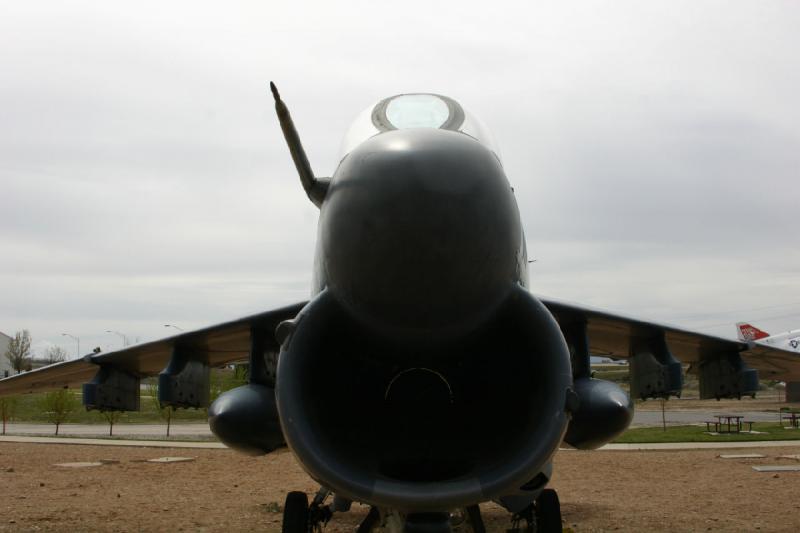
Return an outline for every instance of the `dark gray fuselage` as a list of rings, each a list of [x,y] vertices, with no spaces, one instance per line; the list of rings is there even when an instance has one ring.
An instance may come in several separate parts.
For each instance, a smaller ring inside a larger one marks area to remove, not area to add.
[[[276,395],[285,439],[309,474],[341,495],[388,508],[438,511],[542,488],[531,481],[545,469],[567,428],[566,398],[572,381],[567,347],[554,319],[527,290],[527,263],[524,237],[512,189],[495,154],[465,133],[429,128],[414,128],[384,132],[365,141],[343,159],[321,204],[312,301],[293,322],[279,358]]]

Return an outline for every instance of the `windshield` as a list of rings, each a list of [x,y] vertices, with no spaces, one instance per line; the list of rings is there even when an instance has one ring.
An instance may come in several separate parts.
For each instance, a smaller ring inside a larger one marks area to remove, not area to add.
[[[434,95],[425,94],[403,95],[390,99],[383,109],[383,115],[393,127],[398,129],[420,127],[439,128],[447,121],[451,114],[450,106],[442,99]]]
[[[359,114],[344,137],[341,148],[341,160],[345,157],[357,146],[371,137],[387,131],[411,128],[435,128],[459,132],[474,138],[500,157],[499,152],[491,134],[479,120],[463,109],[459,103],[452,99],[441,95],[420,93],[422,94],[403,94],[384,99],[366,109]]]

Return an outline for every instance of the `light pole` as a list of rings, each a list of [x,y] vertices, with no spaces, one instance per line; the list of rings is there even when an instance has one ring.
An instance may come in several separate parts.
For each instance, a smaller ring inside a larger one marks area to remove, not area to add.
[[[166,328],[170,327],[182,332],[185,330],[175,325],[169,324],[165,324],[164,327]]]
[[[68,333],[62,333],[62,336],[66,336],[71,338],[75,340],[77,344],[77,351],[76,358],[79,358],[81,354],[80,353],[80,341],[79,337],[72,335]]]
[[[127,347],[129,344],[127,336],[120,332],[111,330],[106,330],[106,334],[107,333],[115,334],[121,337],[123,341],[123,347]]]

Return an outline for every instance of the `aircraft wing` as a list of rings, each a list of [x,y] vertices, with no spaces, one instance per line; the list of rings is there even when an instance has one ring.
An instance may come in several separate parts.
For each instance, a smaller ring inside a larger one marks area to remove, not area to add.
[[[544,298],[539,299],[561,323],[578,320],[586,321],[591,355],[619,359],[626,359],[632,356],[632,346],[637,340],[650,338],[663,332],[668,347],[675,358],[684,363],[690,364],[712,359],[723,353],[738,352],[747,365],[758,370],[761,379],[776,379],[786,381],[800,381],[800,353],[782,349],[756,342],[747,343],[691,331],[682,328],[635,319],[571,303],[566,303]]]
[[[190,349],[193,355],[214,367],[247,359],[252,327],[273,332],[280,322],[294,317],[306,303],[303,302],[278,309],[108,353],[60,363],[0,380],[0,397],[4,396],[79,386],[90,381],[102,365],[110,365],[141,377],[155,375],[165,368],[169,361],[175,345]],[[635,319],[576,304],[541,298],[542,302],[560,322],[579,320],[586,321],[591,355],[622,359],[630,358],[632,345],[639,339],[647,339],[662,332],[672,354],[681,362],[691,364],[716,357],[723,352],[737,351],[749,366],[758,370],[762,378],[800,381],[800,353],[782,349],[756,342],[746,343],[687,330],[677,327]]]
[[[276,327],[281,321],[294,318],[306,303],[300,303],[228,322],[154,341],[125,348],[121,350],[97,355],[88,355],[81,359],[59,363],[13,376],[0,380],[0,397],[10,395],[44,391],[67,387],[79,387],[84,383],[91,381],[102,365],[109,365],[140,377],[155,375],[162,371],[170,361],[174,347],[178,346],[191,353],[191,357],[207,363],[213,367],[248,359],[251,331],[255,328],[273,335]]]

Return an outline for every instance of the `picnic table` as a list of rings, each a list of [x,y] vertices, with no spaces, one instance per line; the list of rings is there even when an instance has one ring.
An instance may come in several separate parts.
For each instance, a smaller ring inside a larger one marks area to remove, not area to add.
[[[794,428],[796,429],[800,428],[800,412],[793,410],[789,410],[781,409],[781,414],[780,412],[781,420],[782,425],[784,420],[788,420],[790,423],[790,428]]]
[[[714,415],[718,422],[718,433],[739,433],[741,430],[743,416],[737,415],[723,414],[725,415]],[[724,428],[727,424],[727,431],[723,431],[723,426]],[[727,422],[723,422],[724,419]]]

